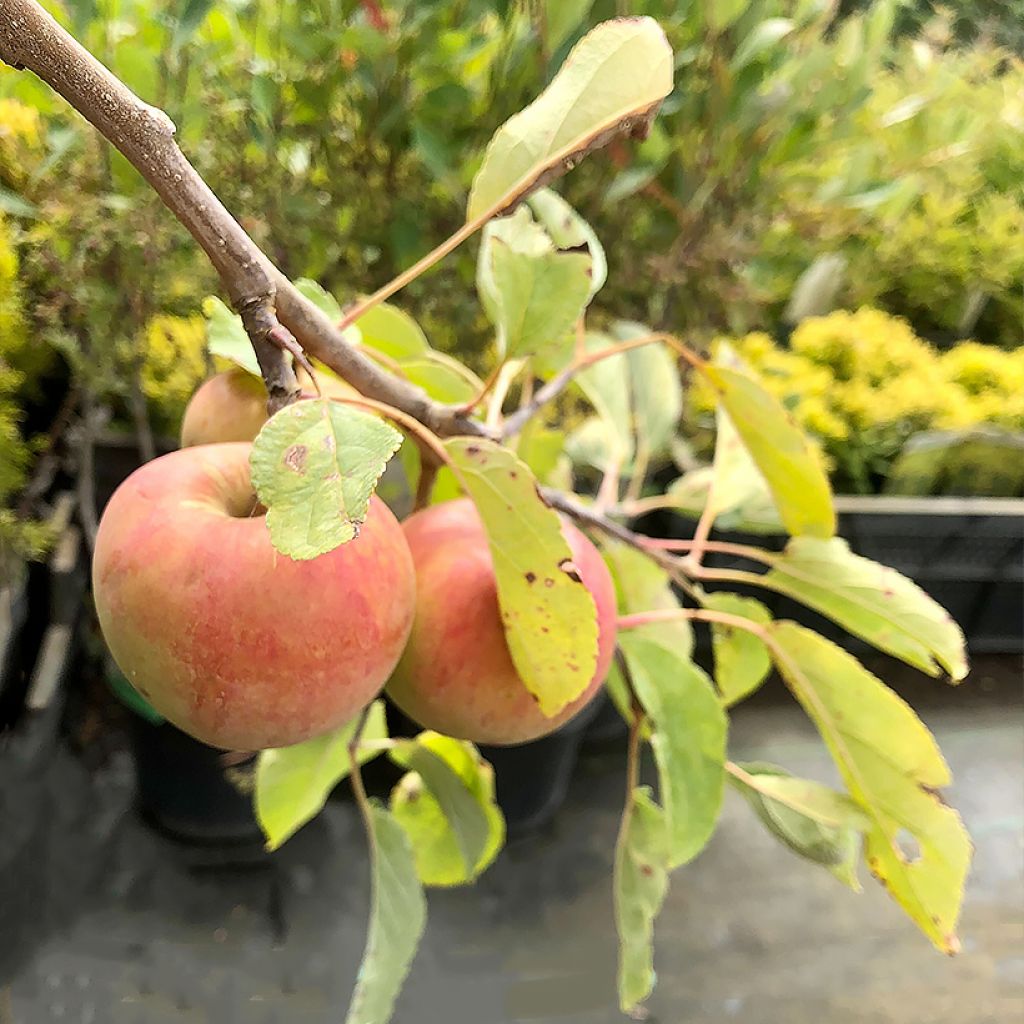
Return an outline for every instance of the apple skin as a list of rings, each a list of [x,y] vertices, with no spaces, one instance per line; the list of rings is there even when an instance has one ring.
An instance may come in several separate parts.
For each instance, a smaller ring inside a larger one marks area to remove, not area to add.
[[[209,745],[239,751],[291,745],[342,725],[378,694],[399,658],[411,628],[415,607],[415,571],[401,526],[383,503],[374,497],[358,537],[331,552],[309,561],[294,561],[274,549],[263,517],[249,515],[255,503],[248,461],[251,443],[231,443],[182,449],[142,466],[117,489],[102,516],[93,559],[93,590],[101,629],[116,663],[138,692],[174,725]]]
[[[252,441],[267,420],[267,393],[262,381],[241,368],[233,368],[214,375],[203,382],[190,399],[184,414],[180,435],[182,447],[236,441]],[[337,377],[322,371],[316,371],[316,380],[324,397],[350,397],[358,393]],[[307,373],[300,371],[298,377],[304,397],[315,397],[315,389]]]
[[[416,616],[407,647],[385,691],[398,707],[421,726],[463,739],[491,745],[512,745],[543,737],[573,717],[595,697],[608,673],[616,642],[616,598],[613,581],[597,549],[579,530],[564,521],[562,528],[581,578],[596,602],[599,632],[597,668],[585,692],[553,718],[544,716],[517,673],[508,650],[498,602],[496,583],[486,534],[474,505],[466,498],[426,508],[407,519],[403,525],[416,568],[417,586]]]

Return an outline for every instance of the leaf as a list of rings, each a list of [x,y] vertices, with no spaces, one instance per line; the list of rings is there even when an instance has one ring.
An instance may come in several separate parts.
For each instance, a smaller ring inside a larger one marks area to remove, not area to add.
[[[291,746],[260,751],[256,765],[254,802],[257,819],[266,837],[268,850],[275,850],[322,809],[332,789],[349,774],[351,768],[348,747],[358,722],[357,718],[326,734]],[[371,705],[361,737],[366,740],[379,740],[388,738],[383,701],[377,700]],[[361,765],[382,751],[360,747],[357,751],[357,760]]]
[[[411,316],[396,306],[386,303],[381,303],[363,313],[354,324],[360,331],[364,345],[400,361],[427,353],[432,349],[421,328]]]
[[[636,695],[652,722],[651,742],[659,774],[659,793],[669,827],[669,868],[674,868],[691,860],[704,848],[714,829],[722,804],[727,727],[727,718],[707,675],[691,661],[650,638],[627,634],[618,641],[625,657]]]
[[[493,860],[504,842],[505,829],[504,818],[494,799],[494,774],[490,765],[482,759],[473,745],[431,732],[425,732],[392,752],[391,756],[398,763],[411,770],[392,791],[391,811],[411,838],[419,876],[424,885],[453,886],[473,881]]]
[[[632,411],[628,367],[624,353],[602,359],[577,374],[574,383],[583,393],[594,408],[604,425],[603,434],[609,456],[623,462],[632,458],[634,449]],[[599,351],[614,345],[614,340],[608,334],[588,333],[583,341],[587,353]]]
[[[414,957],[426,924],[426,900],[418,878],[411,844],[404,830],[387,810],[373,802],[369,808],[367,824],[371,848],[372,898],[368,939],[345,1024],[386,1024],[390,1020],[396,998]]]
[[[325,290],[315,281],[303,278],[294,282],[296,289],[336,323],[343,318],[343,311],[336,298]]]
[[[401,371],[410,382],[422,388],[432,398],[443,403],[458,404],[465,403],[477,397],[485,386],[476,374],[455,359],[440,352],[431,351],[419,357],[404,360],[400,363]]]
[[[770,657],[763,643],[749,631],[712,622],[711,627],[715,669],[715,681],[724,705],[729,707],[744,699],[758,689],[767,677],[771,667]],[[771,621],[770,611],[756,599],[725,592],[708,593],[703,601],[706,608],[744,617],[762,625]]]
[[[856,870],[860,855],[861,833],[868,825],[867,817],[847,796],[814,781],[795,778],[782,768],[762,763],[745,763],[737,766],[744,775],[730,774],[730,780],[746,799],[767,829],[794,853],[829,869],[838,879],[856,892],[861,889]]]
[[[175,25],[172,42],[172,49],[176,52],[189,41],[200,26],[213,5],[213,0],[185,0],[184,5]]]
[[[614,895],[616,924],[620,943],[618,982],[620,1008],[625,1013],[631,1013],[650,995],[655,983],[653,964],[653,926],[668,889],[667,863],[669,851],[669,832],[663,811],[652,801],[648,787],[640,787],[633,790],[616,847],[614,871]]]
[[[203,302],[203,311],[207,321],[206,329],[207,349],[210,355],[227,359],[258,377],[262,376],[258,362],[250,340],[239,317],[233,313],[221,300],[213,296],[208,296]]]
[[[607,280],[607,259],[604,249],[592,228],[561,196],[548,188],[536,192],[527,200],[529,207],[558,250],[578,250],[585,246],[591,258],[589,298],[593,298]]]
[[[520,358],[536,354],[564,337],[580,317],[591,294],[591,256],[581,253],[556,251],[546,233],[531,219],[529,210],[523,208],[511,216],[489,223],[484,230],[478,260],[477,285],[482,303],[496,331],[496,343],[500,359]]]
[[[266,519],[272,542],[279,552],[297,560],[311,559],[355,538],[365,517],[374,488],[391,456],[401,447],[402,434],[377,417],[325,399],[309,400],[293,404],[277,412],[263,427],[254,442],[250,456],[252,483],[261,502],[267,509]]]
[[[565,40],[583,23],[593,5],[595,0],[543,0],[544,14],[543,28],[545,35],[545,45],[549,53],[558,49]]]
[[[676,430],[682,411],[682,389],[675,359],[661,344],[653,343],[629,350],[625,354],[634,427],[638,450],[642,448],[651,456],[660,455],[665,451]],[[629,341],[652,334],[651,329],[640,323],[621,321],[612,326],[612,334],[617,341]],[[611,362],[617,362],[619,357],[612,357]]]
[[[791,539],[782,555],[772,558],[770,571],[756,582],[795,599],[839,623],[844,629],[935,677],[944,669],[953,683],[963,680],[968,670],[963,633],[947,612],[918,586],[895,570],[852,553],[844,539],[820,540],[808,537]]]
[[[779,402],[758,383],[746,374],[725,367],[705,365],[702,372],[711,383],[751,457],[767,481],[784,524],[791,534],[829,538],[835,533],[836,523],[828,481],[819,456]]]
[[[957,813],[944,803],[938,791],[951,782],[949,771],[930,733],[908,705],[841,648],[808,629],[791,622],[769,624],[773,659],[796,697],[818,727],[839,769],[851,797],[872,819],[866,834],[866,857],[870,869],[923,932],[942,952],[955,953],[959,947],[955,932],[971,850],[970,840]],[[899,843],[905,832],[917,842],[920,855],[914,860]]]
[[[543,714],[551,717],[583,693],[596,671],[598,631],[595,602],[577,574],[558,514],[541,500],[534,477],[526,465],[510,451],[488,440],[457,437],[445,441],[445,447],[480,516],[489,539],[506,639],[512,660],[527,689],[534,695]]]
[[[763,494],[755,494],[728,512],[716,514],[715,523],[717,529],[741,532],[774,535],[784,532],[775,505],[766,486]],[[715,471],[712,467],[702,467],[686,473],[671,484],[665,492],[665,496],[679,513],[694,519],[698,518],[710,498]]]
[[[500,214],[533,190],[566,172],[584,155],[623,133],[643,133],[661,101],[673,88],[672,51],[659,24],[649,17],[615,19],[598,25],[578,42],[544,92],[529,106],[508,120],[492,137],[472,186],[467,207],[467,223],[493,211]]]
[[[550,483],[564,461],[565,435],[561,430],[551,429],[543,425],[537,418],[532,418],[520,433],[517,448],[517,456],[528,465],[540,484]]]
[[[749,5],[748,0],[715,0],[715,2],[703,6],[707,27],[713,33],[720,33],[726,30],[748,10]]]
[[[771,517],[781,528],[781,521],[767,482],[754,462],[724,409],[720,405],[716,411],[716,437],[711,488],[708,499],[711,503],[716,520],[725,513],[743,509],[767,509],[774,513]]]
[[[791,34],[795,27],[792,21],[785,18],[776,17],[766,19],[755,26],[739,45],[731,63],[732,72],[737,72],[775,47],[782,39]]]

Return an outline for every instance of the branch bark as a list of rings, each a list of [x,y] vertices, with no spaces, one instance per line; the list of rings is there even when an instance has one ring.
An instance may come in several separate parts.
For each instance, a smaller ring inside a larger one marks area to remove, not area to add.
[[[145,178],[206,253],[217,272],[252,341],[268,391],[271,412],[298,398],[300,390],[289,355],[304,359],[303,349],[330,366],[363,394],[409,413],[438,434],[489,434],[485,427],[456,408],[434,402],[420,389],[384,371],[349,344],[329,318],[302,296],[247,235],[175,144],[175,126],[164,112],[145,103],[76,41],[34,0],[0,0],[0,60],[17,69],[29,69],[54,89],[110,141]]]

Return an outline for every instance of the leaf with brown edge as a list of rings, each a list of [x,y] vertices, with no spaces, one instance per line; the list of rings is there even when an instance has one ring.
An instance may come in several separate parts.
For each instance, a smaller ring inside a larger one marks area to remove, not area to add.
[[[971,842],[958,814],[944,802],[939,792],[952,781],[936,742],[912,709],[848,653],[814,632],[786,620],[764,626],[767,641],[779,671],[820,732],[841,773],[850,797],[869,817],[864,853],[870,870],[929,939],[943,952],[954,953],[960,948],[955,933],[971,851]],[[914,859],[901,845],[902,835],[909,835],[916,843],[920,854]]]

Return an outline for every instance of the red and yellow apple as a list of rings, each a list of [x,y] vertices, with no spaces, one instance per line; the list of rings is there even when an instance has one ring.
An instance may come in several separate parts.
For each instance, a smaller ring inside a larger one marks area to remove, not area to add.
[[[93,559],[93,589],[101,628],[115,662],[138,692],[172,723],[203,742],[226,749],[252,750],[293,744],[342,725],[378,694],[399,658],[411,628],[415,606],[415,571],[401,526],[383,503],[374,497],[357,538],[310,561],[294,561],[274,550],[264,519],[259,516],[250,477],[248,442],[190,447],[147,463],[118,488],[102,516]]]
[[[506,642],[488,540],[475,506],[467,498],[430,507],[411,516],[403,525],[416,568],[417,598],[415,619],[407,647],[385,690],[398,707],[421,726],[478,743],[511,745],[539,738],[569,720],[595,697],[609,670],[616,639],[616,598],[612,579],[597,549],[582,533],[566,522],[561,528],[582,581],[595,601],[599,631],[597,667],[584,693],[555,716],[546,718],[516,671]]]

